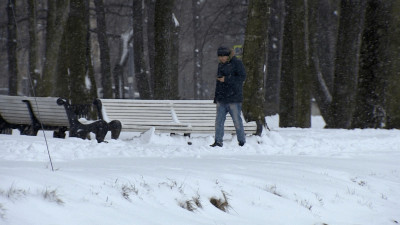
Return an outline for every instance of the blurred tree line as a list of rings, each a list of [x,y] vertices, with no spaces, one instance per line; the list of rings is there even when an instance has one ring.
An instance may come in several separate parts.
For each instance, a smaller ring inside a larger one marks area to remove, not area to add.
[[[312,101],[316,102],[328,128],[400,128],[400,67],[400,2],[395,0],[307,0],[303,1],[287,0],[223,0],[219,1],[201,0],[66,0],[62,1],[42,0],[1,0],[0,27],[0,65],[0,90],[2,94],[17,95],[58,96],[68,98],[75,104],[91,102],[95,98],[188,99],[213,99],[217,66],[216,50],[219,45],[243,45],[242,59],[246,67],[248,75],[245,85],[243,111],[245,118],[249,121],[256,121],[260,126],[265,123],[265,116],[280,113],[280,127],[310,127]]]

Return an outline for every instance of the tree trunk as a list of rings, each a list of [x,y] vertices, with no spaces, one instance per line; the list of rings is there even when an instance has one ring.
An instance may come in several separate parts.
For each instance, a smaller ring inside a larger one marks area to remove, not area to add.
[[[391,10],[389,28],[390,31],[388,35],[389,41],[388,52],[390,59],[389,61],[388,78],[386,93],[386,128],[391,129],[395,128],[398,129],[400,128],[400,67],[400,7],[400,1],[396,0],[391,0],[392,5]]]
[[[155,58],[155,82],[154,95],[155,99],[178,99],[178,73],[176,65],[178,58],[176,58],[176,50],[177,46],[173,43],[176,41],[176,31],[177,25],[173,14],[174,0],[157,0],[155,8],[155,47],[156,51]]]
[[[58,1],[48,0],[48,10],[46,30],[46,46],[44,64],[43,69],[42,76],[37,88],[37,96],[52,96],[55,89],[54,85],[55,83],[57,67],[60,45],[62,39],[69,13],[70,0]]]
[[[15,9],[16,5],[15,4],[15,0],[8,0],[7,9],[6,7],[8,18],[8,23],[7,28],[8,32],[7,43],[8,61],[9,81],[9,85],[8,94],[14,96],[18,95],[18,77],[17,54],[17,29],[16,22]]]
[[[266,60],[267,53],[268,29],[268,9],[270,5],[270,0],[251,0],[249,3],[248,14],[243,53],[243,62],[246,69],[247,76],[244,85],[243,113],[246,121],[255,121],[261,124],[265,124],[265,115],[264,104],[265,100],[264,77],[264,67]],[[262,133],[258,133],[259,136]]]
[[[147,73],[146,72],[146,68],[144,59],[145,59],[144,55],[143,26],[143,15],[142,13],[143,9],[142,0],[133,0],[133,35],[134,63],[134,67],[135,75],[137,86],[141,99],[151,99],[150,85]]]
[[[279,121],[280,127],[296,127],[307,128],[311,126],[311,77],[308,64],[308,57],[309,57],[307,16],[306,12],[307,6],[307,1],[286,0],[285,5],[286,12],[283,45],[282,68],[280,98],[280,106]]]
[[[68,21],[66,37],[67,41],[67,48],[68,56],[70,64],[69,64],[68,68],[70,72],[70,86],[71,90],[70,99],[73,104],[84,104],[91,103],[93,100],[90,95],[90,84],[88,84],[89,78],[87,72],[86,52],[87,46],[87,26],[85,17],[87,13],[84,0],[71,0],[71,8],[70,15]]]
[[[352,128],[379,128],[383,127],[385,118],[384,107],[384,90],[387,78],[387,69],[389,59],[387,53],[387,45],[388,29],[390,10],[391,5],[389,1],[381,0],[368,0],[365,19],[365,27],[363,34],[360,58],[360,70],[359,75],[355,109],[352,122]]]
[[[38,58],[38,45],[36,29],[37,23],[36,24],[37,19],[36,10],[36,1],[32,0],[28,0],[28,17],[29,29],[28,27],[29,33],[29,60],[28,58],[29,64],[29,92],[31,96],[36,95],[35,87],[39,79],[39,75],[38,71],[39,71],[37,56]]]
[[[85,8],[86,12],[85,16],[86,32],[86,71],[87,76],[85,79],[86,87],[88,88],[89,102],[84,103],[86,104],[91,104],[95,98],[99,97],[98,95],[96,82],[92,57],[91,41],[90,22],[90,3],[89,1],[85,1]],[[97,113],[96,111],[93,107],[92,110],[90,117],[92,119],[97,119]]]
[[[359,62],[359,57],[361,45],[361,38],[364,25],[365,10],[366,6],[366,1],[362,0],[356,0],[352,1],[342,0],[340,10],[340,16],[338,40],[336,58],[334,84],[331,108],[332,120],[325,121],[328,128],[343,128],[347,129],[351,127],[351,121],[353,116],[358,76]]]
[[[279,104],[280,82],[281,67],[282,49],[282,40],[284,20],[284,1],[280,0],[272,0],[271,2],[269,22],[268,31],[268,51],[267,58],[268,56],[267,67],[267,74],[265,84],[265,111],[267,116],[274,115],[279,112]]]
[[[71,99],[71,84],[70,86],[71,81],[70,70],[69,71],[70,60],[71,60],[68,52],[67,39],[67,32],[63,32],[63,36],[61,42],[60,42],[58,58],[59,62],[57,65],[56,70],[55,86],[57,87],[54,91],[54,96],[55,96],[67,99]],[[65,28],[68,29],[67,25]]]
[[[110,56],[110,52],[108,42],[107,35],[106,20],[105,16],[103,0],[94,0],[95,8],[96,12],[97,30],[97,36],[99,44],[100,52],[101,77],[101,82],[103,93],[103,98],[109,98],[107,99],[113,98],[112,87]]]

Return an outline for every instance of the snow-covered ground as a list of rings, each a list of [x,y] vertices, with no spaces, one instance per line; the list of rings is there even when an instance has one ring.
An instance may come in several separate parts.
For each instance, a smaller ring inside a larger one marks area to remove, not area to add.
[[[122,132],[120,140],[112,140],[107,136],[108,143],[99,144],[94,140],[83,140],[75,138],[53,139],[50,132],[46,134],[49,149],[55,172],[51,168],[43,132],[35,137],[18,135],[0,135],[0,224],[15,225],[264,225],[268,224],[309,225],[391,225],[400,223],[400,130],[352,130],[322,129],[324,123],[320,117],[313,117],[313,129],[279,128],[277,117],[267,117],[271,132],[265,132],[261,137],[249,136],[245,147],[239,147],[234,136],[226,135],[223,148],[208,147],[213,141],[212,135],[186,137],[179,135],[155,134],[150,130],[143,134]],[[220,205],[221,210],[213,205]]]

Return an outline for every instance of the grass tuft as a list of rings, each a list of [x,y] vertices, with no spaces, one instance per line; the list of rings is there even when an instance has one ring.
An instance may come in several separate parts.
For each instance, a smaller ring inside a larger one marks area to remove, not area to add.
[[[13,184],[7,191],[6,193],[1,192],[2,195],[6,195],[4,196],[8,198],[8,199],[15,200],[26,196],[27,195],[27,191],[22,189],[16,188],[15,188]]]
[[[179,202],[179,206],[187,210],[192,212],[197,210],[198,208],[202,208],[202,205],[200,200],[200,196],[199,195],[197,196],[192,198],[192,199],[181,202]]]
[[[277,186],[275,185],[271,185],[273,186],[266,186],[266,189],[265,190],[279,197],[283,197],[282,194],[278,193],[277,190]]]
[[[56,189],[52,190],[48,190],[47,187],[42,193],[42,197],[46,200],[51,201],[49,202],[54,202],[60,205],[63,205],[64,203],[64,202],[59,196]]]
[[[0,202],[0,219],[5,219],[5,214],[6,210]]]
[[[135,185],[129,184],[131,185],[123,185],[121,188],[121,193],[124,198],[129,201],[130,201],[130,197],[131,193],[135,193],[133,194],[138,195],[138,191],[139,192]]]
[[[218,198],[214,197],[210,198],[210,203],[222,211],[227,212],[230,207],[228,200],[228,199],[225,192],[223,191],[221,191],[223,196],[222,198]]]

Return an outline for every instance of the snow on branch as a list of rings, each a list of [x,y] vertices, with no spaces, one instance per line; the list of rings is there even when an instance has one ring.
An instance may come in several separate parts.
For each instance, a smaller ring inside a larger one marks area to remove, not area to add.
[[[131,29],[125,32],[126,33],[121,34],[122,46],[122,51],[121,58],[119,64],[122,65],[126,58],[128,53],[128,44],[131,39],[133,36],[133,29]]]
[[[180,26],[179,22],[176,17],[174,13],[172,13],[172,18],[174,22],[175,26],[175,27],[179,27]]]

